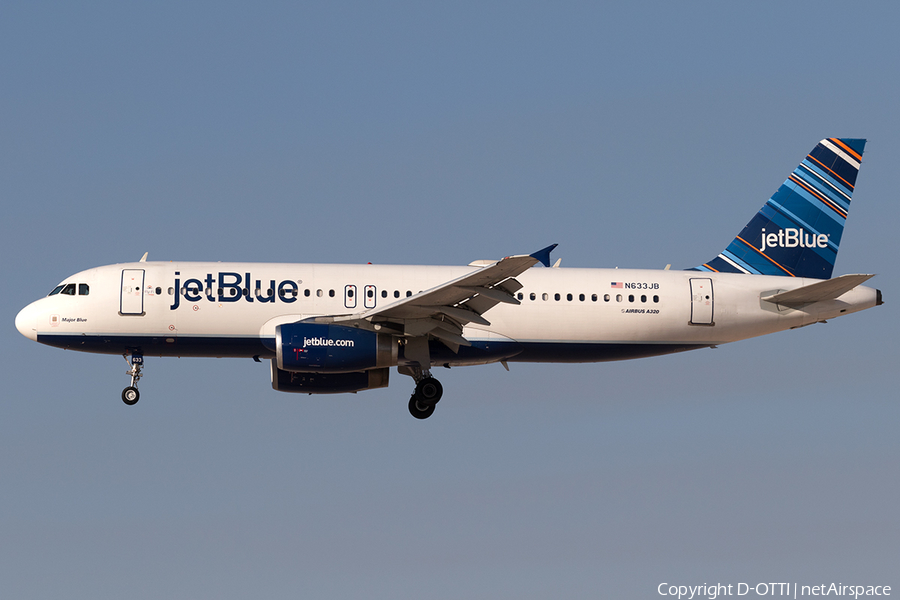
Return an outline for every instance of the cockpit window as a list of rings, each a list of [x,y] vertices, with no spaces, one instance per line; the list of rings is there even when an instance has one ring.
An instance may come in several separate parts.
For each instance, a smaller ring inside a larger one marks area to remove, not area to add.
[[[78,295],[84,296],[85,295],[89,295],[89,285],[87,284],[82,283],[78,284]]]
[[[66,285],[65,286],[60,293],[66,295],[70,295],[74,296],[76,292],[75,283],[71,283]]]
[[[59,293],[62,289],[63,289],[64,285],[59,285],[51,291],[48,295],[48,296],[52,296]]]

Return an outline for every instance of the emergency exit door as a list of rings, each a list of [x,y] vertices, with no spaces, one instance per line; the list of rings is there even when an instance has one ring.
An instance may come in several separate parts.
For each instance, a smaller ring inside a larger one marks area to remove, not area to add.
[[[345,285],[344,298],[345,308],[352,309],[356,308],[357,302],[356,293],[357,289],[355,285]]]
[[[713,317],[714,315],[714,301],[712,280],[708,278],[690,278],[691,296],[691,317],[690,324],[695,325],[714,325]]]
[[[143,302],[143,293],[144,277],[145,271],[141,269],[123,269],[121,278],[120,299],[120,315],[144,315]]]

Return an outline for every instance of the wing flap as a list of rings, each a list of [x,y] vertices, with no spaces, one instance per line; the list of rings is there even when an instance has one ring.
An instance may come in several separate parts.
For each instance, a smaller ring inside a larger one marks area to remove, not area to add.
[[[510,294],[502,290],[496,288],[476,287],[458,287],[462,290],[474,295],[477,294],[495,300],[500,303],[506,303],[516,305],[521,304],[520,301]]]

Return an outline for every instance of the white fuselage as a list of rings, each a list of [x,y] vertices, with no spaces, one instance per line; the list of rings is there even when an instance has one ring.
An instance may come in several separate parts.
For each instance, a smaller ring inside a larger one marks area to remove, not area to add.
[[[148,356],[236,356],[273,358],[276,326],[318,316],[355,314],[386,305],[471,272],[480,267],[176,262],[142,262],[104,266],[80,272],[61,283],[75,283],[75,295],[59,293],[38,300],[21,311],[15,322],[21,333],[42,343],[70,349],[115,354],[139,351]],[[490,325],[468,324],[463,337],[477,345],[506,345],[506,351],[480,353],[465,349],[433,352],[432,363],[455,365],[499,361],[587,362],[648,356],[725,343],[798,327],[875,306],[877,290],[860,285],[834,300],[813,303],[798,309],[781,307],[760,298],[814,283],[811,279],[771,276],[660,270],[555,268],[532,268],[518,276],[520,305],[500,304],[483,314]]]

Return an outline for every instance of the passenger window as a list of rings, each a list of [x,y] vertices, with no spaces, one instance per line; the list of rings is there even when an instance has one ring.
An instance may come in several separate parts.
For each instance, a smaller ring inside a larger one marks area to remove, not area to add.
[[[547,301],[549,297],[547,293],[542,293],[542,300]]]
[[[517,299],[519,300],[523,300],[524,298],[524,297],[523,293],[519,292],[517,295]]]
[[[172,296],[173,294],[174,296],[174,287],[169,287],[168,290],[168,295]]]
[[[278,292],[280,297],[284,298],[286,295],[286,291],[284,288],[280,288]]]
[[[63,285],[59,285],[51,291],[48,295],[48,296],[52,296],[56,294],[60,293],[64,286]]]
[[[70,295],[74,296],[75,294],[75,283],[71,283],[66,285],[65,286],[62,290],[61,293],[65,295]]]
[[[366,294],[368,298],[373,298],[374,296],[374,290],[370,289],[366,291]]]
[[[408,290],[406,292],[406,297],[410,297],[412,296],[412,292]]]
[[[318,289],[316,292],[317,297],[323,297],[324,293],[322,289]]]
[[[329,297],[333,297],[332,298],[335,296],[335,292],[332,288],[330,291],[329,289]]]
[[[309,297],[311,294],[311,293],[310,289],[305,289],[304,291],[304,295],[305,297]]]
[[[387,298],[388,294],[389,293],[385,290],[382,290],[381,295],[382,298]]]
[[[623,301],[623,297],[621,294],[617,294],[616,296],[616,300],[617,302],[621,302]]]
[[[646,303],[647,301],[647,297],[646,295],[642,295],[641,297],[641,301],[642,303]]]
[[[585,296],[584,294],[580,294],[579,297],[579,301],[585,301]]]
[[[536,300],[536,294],[532,292],[529,296],[532,301]]]
[[[609,302],[610,300],[610,296],[609,294],[605,294],[604,297],[604,302]]]
[[[395,298],[399,298],[400,296],[400,294],[399,290],[395,290],[394,292],[394,296]]]
[[[162,294],[162,289],[161,287],[157,287],[155,291],[157,296]]]
[[[554,295],[554,299],[557,301],[561,300],[560,299],[560,295],[559,293],[555,293]]]
[[[653,297],[653,301],[654,303],[658,303],[659,301],[659,297],[658,295],[654,295]]]
[[[347,293],[348,298],[353,298],[354,294],[354,293],[353,289],[349,289],[348,288]]]
[[[573,296],[570,292],[568,295],[567,293],[567,301],[571,301],[573,300]],[[582,298],[583,300],[583,295]]]
[[[591,298],[592,302],[597,302],[598,298],[597,294],[592,294]],[[607,299],[608,301],[608,296]]]
[[[631,302],[634,302],[634,295],[629,295],[628,299],[630,303]]]
[[[89,288],[88,284],[84,284],[82,283],[78,285],[78,294],[81,295],[89,295]]]

